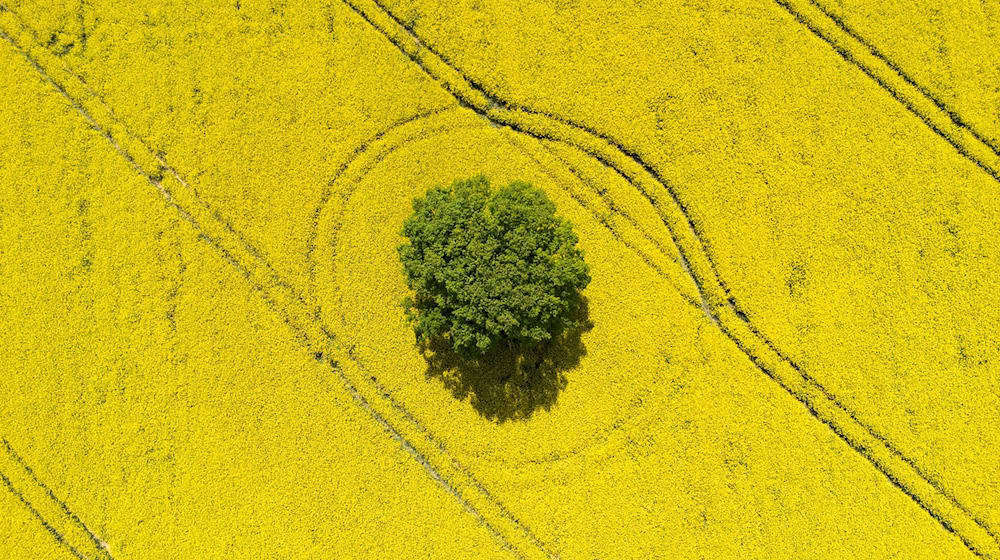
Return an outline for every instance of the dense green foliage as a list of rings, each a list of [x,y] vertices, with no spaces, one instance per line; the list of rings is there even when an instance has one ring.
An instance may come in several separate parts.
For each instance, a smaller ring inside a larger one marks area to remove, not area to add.
[[[577,324],[576,310],[582,289],[591,281],[571,223],[555,215],[555,207],[544,192],[523,181],[514,181],[492,193],[487,178],[480,176],[454,182],[450,187],[437,187],[413,201],[413,214],[406,220],[402,233],[409,241],[398,248],[408,285],[415,295],[403,301],[419,342],[446,341],[459,354],[467,358],[482,355],[499,344],[524,350],[535,348]]]

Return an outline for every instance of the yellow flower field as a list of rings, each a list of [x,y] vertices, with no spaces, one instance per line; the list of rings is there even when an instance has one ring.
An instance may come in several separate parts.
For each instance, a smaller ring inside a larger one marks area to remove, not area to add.
[[[655,3],[347,0],[332,2],[145,2],[0,0],[0,554],[1,558],[975,558],[1000,559],[1000,197],[1000,72],[996,9],[968,0],[949,4],[804,0]],[[585,291],[590,323],[550,373],[536,379],[475,384],[420,355],[399,302],[408,293],[396,250],[411,201],[430,187],[481,172],[495,185],[522,178],[543,189],[578,234],[593,279]]]

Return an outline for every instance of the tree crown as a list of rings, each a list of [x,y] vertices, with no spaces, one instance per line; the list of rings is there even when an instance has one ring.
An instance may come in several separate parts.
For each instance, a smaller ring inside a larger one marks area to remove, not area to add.
[[[514,181],[493,192],[484,175],[455,181],[451,186],[434,188],[413,201],[413,214],[405,221],[402,233],[409,241],[398,247],[407,283],[414,295],[403,300],[407,315],[419,342],[447,341],[456,352],[466,358],[484,354],[500,343],[527,349],[538,346],[577,324],[573,314],[579,302],[579,293],[591,279],[571,223],[555,215],[555,206],[544,192],[523,181]]]

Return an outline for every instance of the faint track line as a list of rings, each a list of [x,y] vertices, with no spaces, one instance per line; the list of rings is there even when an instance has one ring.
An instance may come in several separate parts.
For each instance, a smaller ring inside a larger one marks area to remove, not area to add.
[[[636,153],[609,137],[565,118],[519,107],[496,96],[474,81],[419,37],[378,0],[343,0],[346,4],[463,104],[496,123],[537,138],[566,143],[586,152],[633,184],[659,211],[681,254],[681,263],[689,273],[702,296],[706,313],[727,337],[764,373],[775,381],[853,449],[864,457],[894,485],[906,494],[944,528],[957,536],[970,551],[983,558],[1000,558],[1000,543],[968,510],[937,484],[927,478],[922,469],[879,434],[863,423],[833,395],[776,348],[736,305],[717,270],[706,239],[671,185]],[[662,207],[643,185],[651,179],[669,193],[673,206]],[[950,141],[967,158],[969,153]],[[927,117],[920,119],[937,131]],[[980,168],[991,171],[979,161]]]
[[[357,164],[362,166],[346,190],[335,190],[336,183],[378,142],[385,139],[387,135],[458,107],[448,106],[424,112],[395,122],[365,140],[352,152],[338,168],[329,182],[313,212],[313,221],[307,244],[308,265],[310,270],[311,294],[315,293],[315,253],[322,212],[335,195],[346,204],[353,195],[363,177],[388,156],[399,149],[415,141],[428,138],[447,131],[483,127],[482,123],[443,125],[431,130],[419,130],[415,133],[404,136],[399,142],[383,150],[378,150],[370,160]],[[380,382],[376,376],[348,351],[346,357],[360,369],[379,394],[403,417],[410,421],[423,436],[449,458],[457,471],[469,478],[475,489],[496,505],[500,513],[524,533],[532,544],[550,558],[558,556],[548,550],[547,545],[498,498],[491,493],[460,460],[448,451],[441,440]],[[341,207],[332,218],[333,236],[325,241],[333,246],[331,256],[336,256],[336,238],[345,208]],[[329,332],[323,323],[321,307],[317,304],[315,317],[325,332]]]
[[[973,137],[990,148],[993,153],[1000,157],[1000,147],[980,132],[971,124],[961,117],[959,113],[938,97],[932,91],[915,80],[897,63],[893,59],[886,55],[871,42],[857,32],[851,27],[845,21],[816,0],[809,0],[810,3],[818,9],[850,37],[862,45],[874,56],[880,60],[908,84],[918,91],[929,100],[957,126],[968,131]]]
[[[239,272],[261,296],[267,306],[278,315],[294,334],[296,341],[321,362],[329,365],[355,401],[409,453],[468,511],[493,534],[504,548],[519,558],[537,557],[539,553],[550,558],[554,557],[524,524],[519,521],[469,472],[454,469],[454,459],[439,442],[428,439],[429,430],[398,402],[387,401],[379,391],[376,379],[350,380],[334,357],[344,353],[331,333],[324,328],[300,292],[277,273],[257,250],[214,209],[201,199],[197,191],[144,140],[128,132],[124,125],[79,76],[62,65],[41,45],[31,46],[33,33],[18,15],[0,3],[0,37],[8,41],[40,75],[43,80],[53,86],[84,119],[91,128],[107,140],[134,170],[151,184],[169,206],[194,227],[199,239],[206,242]],[[50,72],[60,73],[65,80],[57,80]],[[7,31],[10,25],[19,31],[12,34]],[[380,399],[388,403],[388,407],[380,407]]]
[[[34,483],[43,489],[51,500],[56,503],[65,515],[86,532],[94,546],[98,548],[107,558],[111,558],[110,552],[107,549],[106,543],[93,533],[75,513],[71,511],[65,501],[59,499],[47,485],[38,478],[34,471],[12,447],[6,438],[0,439],[6,450],[23,469],[27,472]]]
[[[584,177],[580,170],[548,146],[541,140],[537,140],[540,146],[563,166],[583,186],[599,197],[606,207],[610,215],[621,217],[637,232],[649,242],[663,258],[679,264],[679,257],[671,253],[664,244],[639,225],[636,219],[629,213],[620,208],[606,192],[602,192],[598,187]],[[672,287],[682,299],[694,307],[700,309],[702,305],[689,295],[678,285],[677,280],[658,264],[638,246],[624,238],[616,227],[606,221],[597,210],[574,197],[578,204],[587,209],[596,220],[609,231],[616,241],[632,251],[658,276]],[[530,157],[555,184],[562,183],[551,170],[526,148],[519,145],[514,140],[510,141]],[[568,186],[563,185],[563,190],[570,191]]]
[[[185,210],[183,210],[180,206],[173,202],[171,191],[166,188],[162,183],[162,178],[159,178],[144,171],[142,167],[138,165],[132,157],[125,151],[121,148],[115,139],[107,129],[103,129],[96,125],[96,123],[86,110],[69,95],[60,85],[50,78],[48,76],[44,71],[24,50],[19,48],[21,51],[29,60],[46,78],[53,85],[65,96],[69,99],[71,103],[85,118],[96,129],[109,140],[112,144],[126,159],[131,164],[142,174],[148,178],[157,188],[170,205],[175,207],[178,211],[182,213],[185,217],[190,223],[197,228],[199,227],[197,223],[189,214],[185,214]],[[218,246],[218,241],[214,241],[212,238],[205,234],[203,234],[202,237],[211,243],[216,247],[220,249],[224,256],[234,264],[239,266],[239,261],[223,248],[219,244]],[[264,287],[263,284],[255,284],[253,280],[253,277],[258,274],[256,271],[252,271],[244,269],[240,270],[251,280],[251,284],[253,284],[257,290],[262,292],[266,296],[268,294],[270,287]],[[470,103],[469,101],[465,100],[456,93],[449,87],[448,88],[448,83],[445,83],[446,88],[458,97],[460,101],[469,106],[475,108],[482,110],[482,107],[475,104],[475,102]],[[620,174],[624,174],[619,168],[615,167],[616,163],[613,158],[603,159],[597,158],[603,163],[611,167]],[[558,138],[542,135],[536,132],[536,133],[532,135],[538,138],[549,139],[557,141],[567,141]],[[498,105],[495,98],[486,97],[487,99],[492,105],[489,109],[491,111],[495,111]],[[271,297],[265,297],[272,306],[280,307],[282,302],[278,301]],[[755,352],[751,349],[744,349],[745,354],[746,352],[757,364],[757,361],[752,354]],[[242,251],[249,252],[251,256],[255,257],[259,257],[259,255],[256,255],[246,247],[242,247]],[[789,389],[785,385],[781,385],[784,387],[801,401],[802,399],[795,393],[793,389]],[[513,128],[518,125],[513,125],[509,123],[506,123],[499,119],[494,122],[499,122],[500,124],[504,124]],[[851,442],[848,435],[837,432],[843,438],[850,444]],[[8,39],[16,48],[18,48],[17,44],[9,37],[5,33],[4,37]],[[335,362],[331,362],[338,374],[343,375],[343,373],[335,366]],[[804,401],[802,402],[808,407],[810,407],[810,411],[816,414],[808,402]],[[276,285],[281,288],[286,288],[287,284],[283,285],[279,282],[275,282]],[[640,159],[636,158],[633,158],[636,162],[642,165],[646,165]],[[941,518],[936,517],[942,524],[948,527],[946,519],[943,522]],[[698,282],[697,273],[692,272],[692,276],[693,276],[696,282]],[[285,314],[286,322],[291,326],[288,316],[287,311]],[[393,41],[399,47],[405,52],[407,52],[400,44]],[[880,466],[876,462],[875,464],[875,460],[870,457],[869,458],[876,466]],[[621,152],[628,156],[630,153],[622,149]],[[179,175],[173,178],[178,181],[181,181]],[[353,8],[360,13],[360,11],[353,5],[349,4]],[[345,381],[350,388],[351,386],[350,381]],[[834,431],[837,431],[834,425],[830,424]],[[354,394],[357,400],[359,393],[351,393]],[[663,186],[670,190],[668,186],[664,182]],[[212,217],[218,220],[221,218],[218,216],[214,216]],[[703,290],[702,286],[699,283],[699,290]],[[923,506],[927,509],[934,506]],[[652,169],[650,166],[646,171],[651,171]],[[366,408],[371,412],[370,405]],[[385,426],[391,427],[386,421]],[[736,339],[735,335],[731,335],[730,337]],[[526,130],[521,129],[519,130],[523,132],[527,132]],[[441,482],[447,487],[448,487],[447,483]],[[460,495],[456,492],[456,496],[460,498]],[[375,27],[381,31],[382,31],[377,25]],[[182,181],[181,185],[187,186]],[[324,333],[329,338],[329,333]],[[759,368],[764,369],[764,368],[758,364]],[[679,243],[678,245],[680,249],[683,251]],[[614,143],[610,142],[612,145],[614,148]],[[656,178],[655,171],[654,172],[654,178]],[[300,303],[301,303],[301,298],[298,298]],[[430,463],[425,463],[425,467]],[[884,471],[881,467],[880,469],[885,473],[885,469]],[[679,199],[676,203],[680,204]],[[434,472],[435,471],[431,470],[433,476]],[[635,184],[635,180],[629,182],[632,182]],[[692,221],[691,223],[692,227],[694,227]],[[671,224],[667,224],[669,229],[670,225]],[[372,23],[370,19],[368,23]],[[523,111],[524,113],[528,113],[527,111]],[[769,372],[765,369],[765,373]],[[890,475],[886,473],[886,476],[890,476]],[[438,78],[438,75],[433,77]],[[230,234],[234,233],[231,230]],[[306,340],[308,345],[309,340]],[[931,512],[932,516],[935,513]],[[386,33],[383,30],[384,35]],[[591,155],[595,155],[592,152]],[[898,487],[901,484],[897,484]],[[905,487],[903,491],[906,491]],[[911,497],[915,497],[912,494]],[[346,380],[346,377],[343,378]],[[532,132],[528,132],[530,134]],[[362,401],[363,403],[366,401]]]
[[[877,84],[930,129],[948,143],[960,154],[995,180],[1000,183],[1000,150],[929,92],[914,81],[897,66],[866,41],[862,40],[838,18],[833,17],[818,3],[811,1],[807,4],[799,0],[774,0],[777,4],[814,35],[828,45],[844,60],[857,68]]]
[[[996,539],[996,535],[988,525],[958,501],[953,494],[946,489],[934,478],[921,469],[915,462],[900,451],[891,441],[869,424],[858,417],[857,413],[847,406],[828,389],[817,380],[806,372],[791,358],[785,354],[765,335],[754,324],[747,314],[738,304],[728,288],[723,282],[721,276],[716,272],[719,281],[728,296],[728,303],[736,313],[750,328],[754,335],[761,339],[771,350],[795,369],[810,383],[816,386],[823,394],[827,398],[833,402],[873,436],[880,441],[895,455],[906,462],[954,505],[959,508],[972,519],[992,537]],[[686,297],[681,293],[685,300],[694,307],[701,309],[701,304]],[[663,276],[646,257],[644,262]],[[642,228],[634,219],[629,221],[638,229]],[[658,247],[663,255],[669,257],[662,248]],[[675,289],[679,291],[676,284],[672,284]],[[573,169],[564,161],[568,168]]]
[[[368,173],[388,156],[417,140],[425,140],[439,134],[464,129],[487,128],[490,122],[477,116],[480,122],[437,126],[431,129],[421,129],[386,147],[378,146],[375,141],[383,138],[384,134],[363,143],[366,148],[356,150],[328,183],[319,205],[314,211],[314,231],[309,233],[310,240],[318,238],[324,208],[335,196],[345,204],[326,220],[322,220],[323,225],[330,224],[324,231],[323,237],[334,246],[347,205]],[[635,252],[651,270],[675,289],[681,298],[695,309],[701,309],[701,304],[684,293],[669,274],[640,249],[623,238],[615,228],[601,220],[600,214],[552,172],[549,166],[540,161],[530,150],[514,140],[515,136],[504,133],[504,139],[535,162],[543,172],[547,176],[582,208],[589,210],[600,225],[607,229],[616,241]],[[371,379],[386,398],[404,414],[410,417],[416,425],[423,426],[377,378]],[[444,111],[436,111],[419,119],[408,118],[403,125],[414,125]],[[371,371],[358,359],[349,352],[348,357],[355,365],[367,374]],[[553,153],[554,158],[566,165],[581,184],[585,185],[586,181],[561,158]],[[343,174],[362,158],[371,159],[356,164],[361,167],[347,179]],[[575,455],[590,447],[593,441],[569,451],[569,455]],[[471,471],[455,457],[455,466],[471,475]],[[332,247],[330,253],[322,255],[325,262],[336,256],[336,248]],[[536,464],[546,463],[556,459],[546,460],[528,459],[524,461]],[[317,263],[316,257],[310,252],[310,268],[314,270]],[[336,184],[342,180],[350,182],[344,189],[336,189]],[[544,546],[528,527],[524,528],[540,546]],[[613,213],[621,216],[622,210],[613,207]],[[428,431],[428,437],[441,445]],[[481,491],[490,494],[486,487],[481,487]],[[672,255],[662,254],[669,261]],[[393,124],[393,130],[401,127]],[[320,299],[314,294],[309,294],[316,299]]]
[[[139,144],[143,150],[154,158],[158,164],[157,174],[170,173],[194,194],[194,200],[212,214],[212,217],[221,222],[227,230],[237,238],[245,250],[253,255],[273,273],[277,274],[270,261],[260,248],[251,243],[244,234],[233,226],[231,221],[200,194],[197,187],[188,183],[180,173],[166,162],[164,152],[156,149],[143,137],[132,130],[124,118],[120,117],[106,99],[87,82],[81,74],[75,71],[60,57],[56,57],[51,63],[59,65],[60,70],[75,80],[86,94],[87,98],[100,106],[120,130],[119,136],[126,137],[131,141]],[[0,12],[6,11],[15,19],[16,23],[30,35],[36,45],[47,52],[51,52],[47,45],[40,40],[38,34],[19,14],[0,3]],[[286,282],[283,287],[290,290],[296,289]]]
[[[948,499],[953,505],[962,511],[993,539],[999,541],[997,535],[987,523],[968,509],[946,488],[936,478],[925,471],[911,458],[906,455],[883,434],[869,423],[859,417],[858,413],[842,401],[830,390],[819,381],[809,374],[793,359],[785,354],[762,332],[756,329],[748,316],[745,320],[756,336],[762,341],[776,354],[802,375],[807,381],[815,386],[825,397],[833,402],[853,420],[863,427],[875,438],[888,448],[891,453],[908,464],[913,469],[935,489]],[[745,318],[747,314],[735,304],[735,300],[730,300],[736,313]]]
[[[82,560],[113,560],[106,543],[92,532],[76,513],[43,482],[39,479],[34,471],[14,449],[6,438],[0,438],[0,477],[7,488],[29,511],[54,538],[73,555]],[[39,506],[50,510],[46,516],[38,510]],[[32,500],[24,494],[32,493]]]
[[[306,244],[306,259],[308,264],[309,292],[315,292],[315,269],[313,255],[316,249],[318,222],[320,213],[334,194],[333,185],[362,152],[368,149],[370,145],[396,130],[411,123],[437,115],[454,108],[451,104],[424,111],[415,114],[393,122],[361,141],[335,170],[332,178],[328,182],[321,194],[320,199],[314,207],[309,235]]]
[[[758,337],[775,353],[783,360],[787,362],[806,379],[817,387],[823,394],[885,445],[895,455],[905,461],[949,500],[968,515],[993,538],[998,538],[987,524],[966,508],[946,489],[934,478],[921,469],[913,460],[905,455],[889,440],[872,426],[859,418],[857,414],[817,380],[806,372],[791,358],[783,353],[770,339],[754,326],[752,321],[730,295],[729,303],[737,314],[750,326],[754,334]],[[639,254],[645,264],[666,280],[670,280],[641,250],[633,246],[625,244]],[[630,223],[638,230],[642,230],[642,226],[629,215],[612,206],[612,212],[626,215]],[[670,282],[686,301],[695,308],[701,309],[701,304],[685,296],[675,283]],[[581,182],[585,181],[572,166],[560,157],[556,156]],[[669,258],[665,248],[656,243],[657,248],[663,256]],[[621,243],[625,241],[616,236]],[[653,239],[646,233],[647,239]],[[726,294],[730,293],[726,286]]]
[[[989,158],[987,151],[1000,158],[1000,148],[968,122],[956,111],[913,78],[899,65],[820,2],[816,0],[806,0],[815,10],[801,6],[801,0],[774,0],[792,15],[794,19],[827,44],[849,63],[853,64],[959,152],[996,180],[1000,182],[998,159]],[[1000,537],[987,523],[970,511],[936,479],[928,474],[875,429],[862,421],[817,380],[809,377],[819,389],[888,446],[892,452],[904,460],[953,504],[964,512],[999,545]],[[934,124],[946,120],[964,134],[948,133],[945,126]],[[907,87],[893,87],[890,74],[895,74]],[[859,53],[868,52],[875,62],[863,60]],[[760,332],[759,336],[777,352],[777,347]],[[798,370],[802,369],[787,356],[781,356]],[[931,106],[919,107],[921,97],[929,102]],[[971,152],[983,153],[987,161],[982,161]],[[833,23],[841,33],[829,29],[829,22]],[[817,19],[826,24],[824,29],[817,25]]]
[[[40,523],[45,530],[52,535],[56,542],[68,550],[72,555],[81,560],[87,560],[75,547],[66,540],[64,536],[49,523],[12,483],[9,478],[0,471],[0,479],[15,498],[22,503],[25,507]]]

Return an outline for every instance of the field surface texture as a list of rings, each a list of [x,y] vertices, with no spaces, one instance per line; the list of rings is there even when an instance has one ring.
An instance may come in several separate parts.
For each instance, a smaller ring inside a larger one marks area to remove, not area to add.
[[[1000,5],[972,0],[692,0],[659,2],[416,0],[126,2],[0,0],[0,559],[498,558],[825,558],[1000,559]],[[482,173],[496,186],[521,178],[544,190],[579,237],[593,279],[585,290],[588,325],[536,377],[471,375],[421,354],[400,302],[408,293],[396,248],[413,199],[431,187]]]

